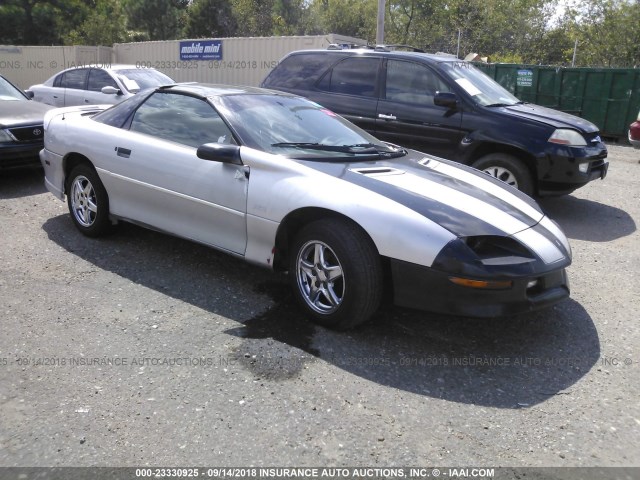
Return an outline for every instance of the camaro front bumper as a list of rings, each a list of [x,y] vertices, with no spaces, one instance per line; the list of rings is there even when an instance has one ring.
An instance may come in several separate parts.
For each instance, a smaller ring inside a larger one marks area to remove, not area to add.
[[[394,303],[400,306],[441,313],[464,316],[481,317],[498,317],[522,313],[548,307],[568,297],[570,293],[568,278],[564,268],[536,275],[510,278],[513,286],[502,289],[484,289],[455,285],[451,280],[452,275],[419,265],[392,259],[391,267],[394,291]]]

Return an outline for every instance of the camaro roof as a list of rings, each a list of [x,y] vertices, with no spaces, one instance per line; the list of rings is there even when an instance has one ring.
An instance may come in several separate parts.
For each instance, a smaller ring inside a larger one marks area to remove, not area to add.
[[[162,86],[156,88],[159,90],[165,90],[170,89],[174,91],[182,92],[203,97],[208,97],[243,94],[270,94],[291,97],[295,95],[273,90],[256,87],[246,86],[237,86],[218,84],[213,84],[189,82],[190,83],[181,83]]]

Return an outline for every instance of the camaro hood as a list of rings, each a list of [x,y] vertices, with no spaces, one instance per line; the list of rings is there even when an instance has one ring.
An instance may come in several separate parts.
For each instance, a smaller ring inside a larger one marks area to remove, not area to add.
[[[306,166],[326,173],[384,196],[432,220],[459,237],[475,235],[513,235],[537,224],[545,217],[538,205],[529,197],[486,174],[450,161],[413,151],[405,157],[386,161],[343,163],[300,161]]]
[[[54,107],[33,101],[21,100],[6,100],[0,102],[0,128],[24,125],[41,124],[45,115],[43,114]]]
[[[564,112],[533,104],[525,103],[505,107],[501,107],[510,114],[550,125],[556,128],[568,128],[579,129],[586,133],[593,133],[598,131],[598,127],[592,123],[582,118]]]

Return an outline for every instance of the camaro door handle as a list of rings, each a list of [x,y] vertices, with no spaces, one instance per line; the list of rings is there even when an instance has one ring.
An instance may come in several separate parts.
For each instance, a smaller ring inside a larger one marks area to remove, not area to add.
[[[378,114],[378,118],[386,120],[395,120],[397,119],[395,115],[391,114]]]
[[[116,147],[115,149],[117,153],[117,156],[125,158],[129,158],[132,150],[120,147]]]

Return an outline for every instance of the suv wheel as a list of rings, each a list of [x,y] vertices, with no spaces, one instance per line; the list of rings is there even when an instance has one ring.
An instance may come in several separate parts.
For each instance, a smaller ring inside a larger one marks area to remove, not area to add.
[[[519,160],[511,155],[499,153],[492,153],[481,158],[472,164],[473,167],[486,173],[518,189],[528,195],[533,195],[533,184],[530,172],[524,164]]]

